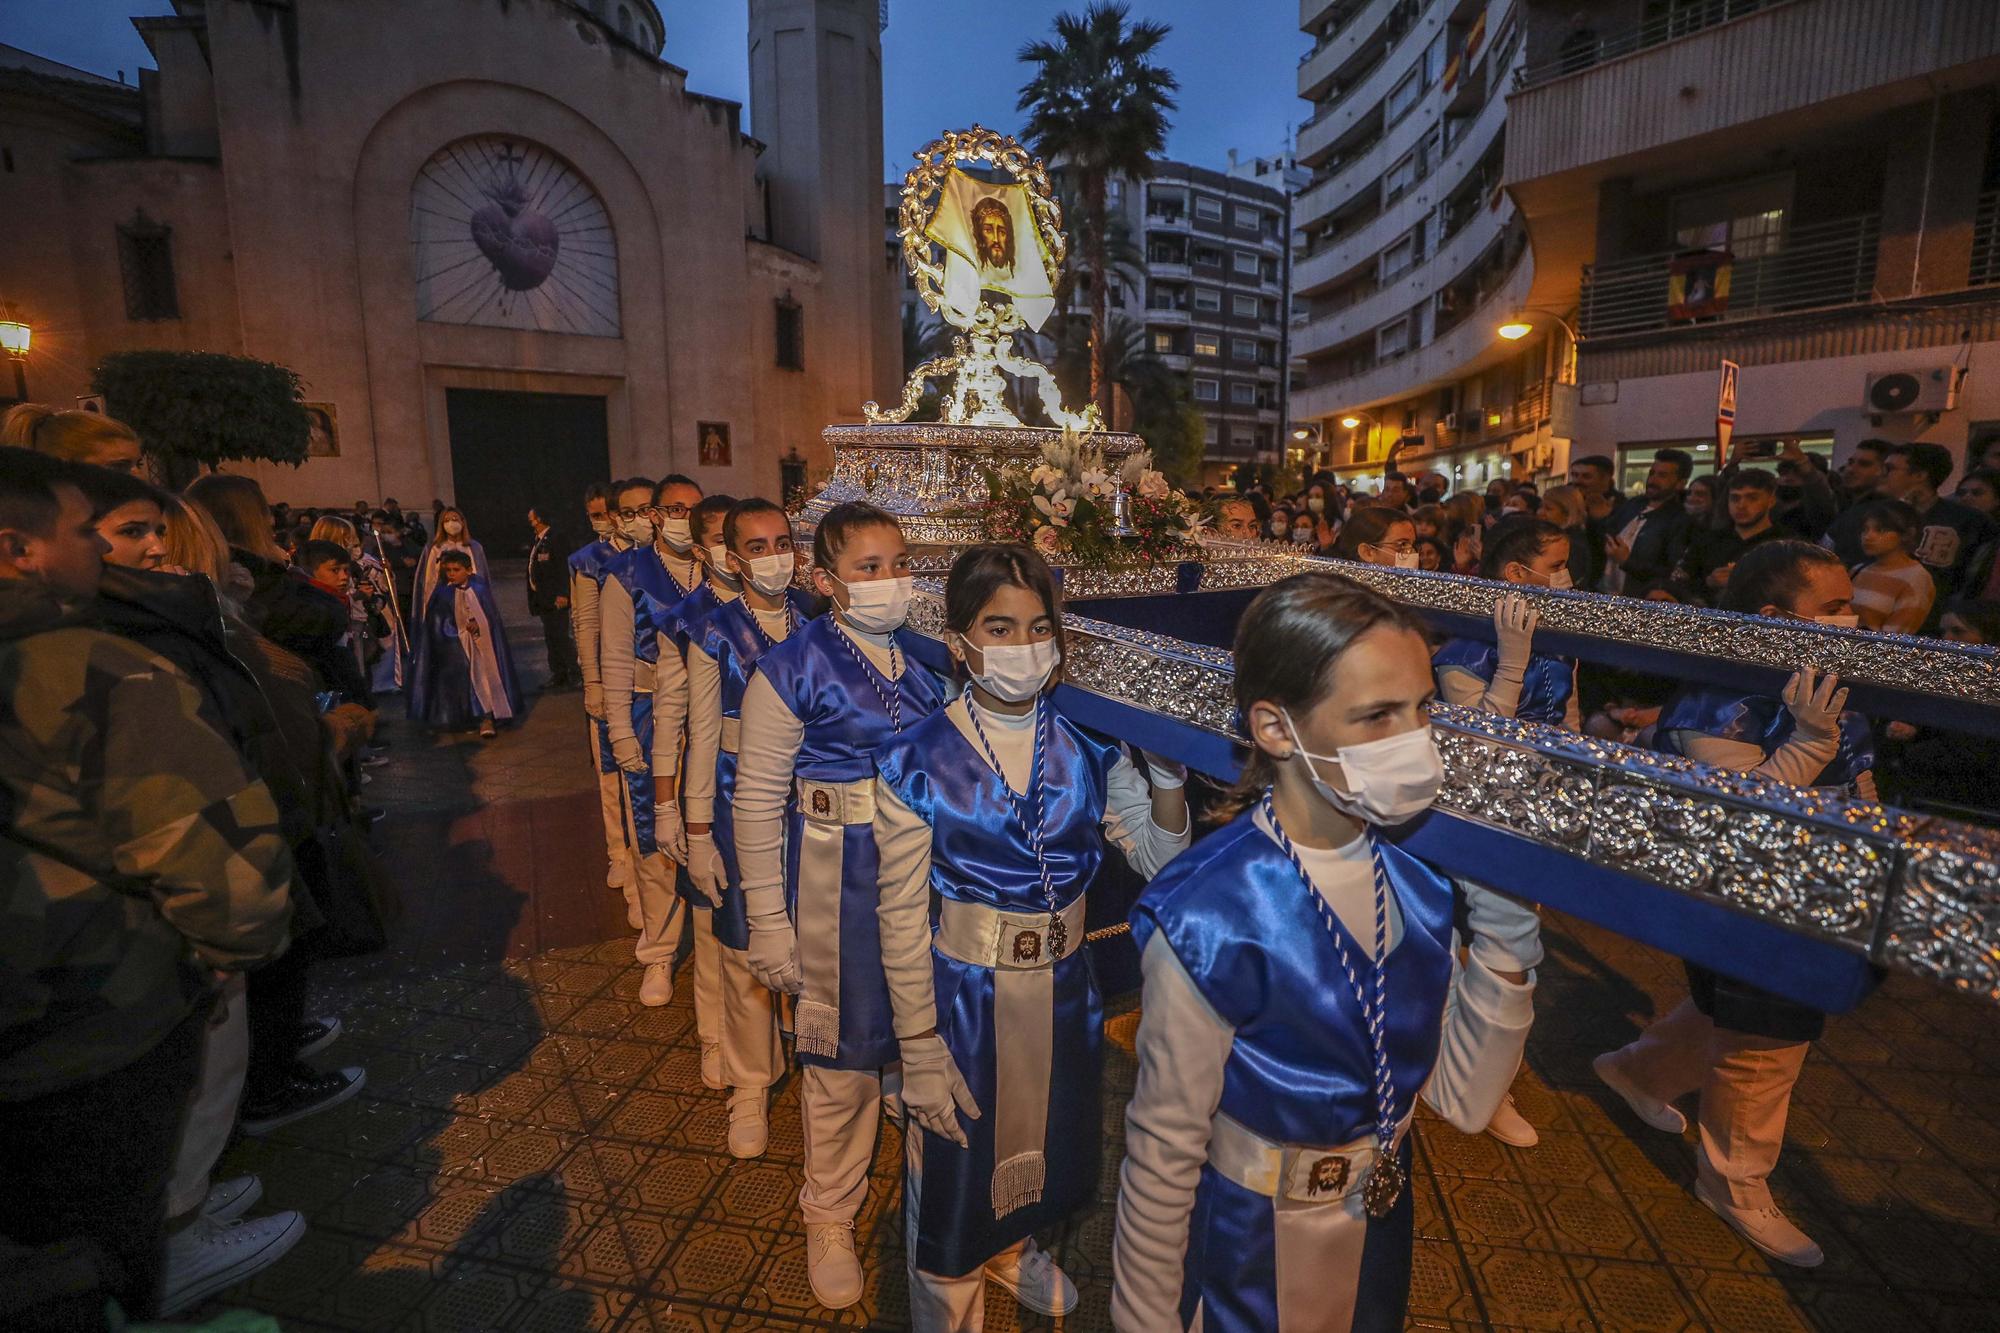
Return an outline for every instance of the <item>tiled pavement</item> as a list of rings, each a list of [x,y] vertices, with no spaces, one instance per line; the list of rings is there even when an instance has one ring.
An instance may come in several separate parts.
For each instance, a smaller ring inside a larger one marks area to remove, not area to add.
[[[716,1330],[905,1327],[896,1131],[885,1128],[861,1229],[871,1270],[867,1299],[837,1316],[811,1302],[795,1206],[801,1148],[795,1080],[775,1098],[770,1154],[750,1164],[728,1158],[721,1096],[701,1090],[686,985],[663,1010],[640,1007],[619,900],[604,888],[576,694],[543,698],[519,728],[492,744],[431,746],[405,731],[371,795],[394,809],[381,838],[407,907],[393,952],[324,970],[319,994],[350,1034],[320,1058],[367,1065],[368,1090],[348,1105],[233,1149],[223,1168],[261,1173],[269,1205],[304,1209],[312,1230],[290,1257],[219,1303],[269,1310],[290,1330]],[[2000,1241],[2000,1050],[1991,1009],[1898,982],[1830,1026],[1801,1079],[1776,1188],[1786,1207],[1829,1252],[1824,1268],[1804,1274],[1766,1262],[1688,1196],[1692,1145],[1645,1128],[1593,1083],[1587,1063],[1680,997],[1674,961],[1582,924],[1554,918],[1518,1104],[1544,1138],[1524,1152],[1426,1120],[1418,1130],[1418,1247],[1411,1308],[1414,1327],[1624,1330],[1991,1329]],[[1062,1327],[1106,1328],[1112,1202],[1137,1011],[1112,1005],[1100,1204],[1046,1240],[1083,1290],[1084,1304]],[[991,1288],[989,1328],[1049,1327]],[[519,626],[523,662],[540,657]]]

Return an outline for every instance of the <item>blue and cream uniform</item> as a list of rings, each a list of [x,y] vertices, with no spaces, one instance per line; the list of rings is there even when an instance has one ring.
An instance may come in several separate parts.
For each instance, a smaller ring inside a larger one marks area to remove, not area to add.
[[[612,749],[605,717],[601,660],[601,591],[611,563],[625,547],[617,537],[600,537],[575,550],[568,558],[570,615],[583,686],[590,748],[597,776],[608,863],[607,886],[624,890],[631,920],[637,925],[636,881],[632,873],[632,834],[627,800]]]
[[[1377,1214],[1364,1205],[1380,1144],[1386,1139],[1408,1174],[1410,1115],[1418,1092],[1465,1133],[1483,1129],[1516,1073],[1531,1016],[1532,984],[1510,985],[1473,956],[1454,986],[1453,885],[1426,865],[1370,833],[1334,850],[1295,849],[1294,864],[1265,810],[1253,808],[1170,865],[1148,888],[1131,917],[1145,975],[1137,1084],[1128,1112],[1114,1257],[1113,1324],[1126,1333],[1195,1328],[1214,1333],[1336,1333],[1403,1328],[1412,1252],[1411,1190],[1401,1187]],[[1377,1073],[1361,995],[1380,996],[1384,1080]],[[1377,922],[1385,948],[1375,991]],[[1372,851],[1380,856],[1380,897]]]
[[[669,846],[663,846],[655,826],[662,813],[678,824],[678,805],[657,800],[657,779],[676,777],[684,731],[684,674],[673,638],[671,612],[700,582],[699,564],[656,543],[623,552],[610,563],[600,597],[601,659],[608,735],[615,755],[620,756],[633,830],[641,927],[635,955],[642,964],[671,963],[681,930],[681,901],[674,889],[675,871]]]
[[[742,596],[720,600],[699,625],[689,624],[688,675],[688,750],[682,795],[689,824],[710,824],[713,852],[722,865],[722,906],[709,910],[705,897],[697,910],[697,923],[707,916],[715,949],[715,1006],[719,1021],[713,1034],[701,1032],[706,1080],[710,1042],[714,1041],[717,1085],[734,1089],[766,1089],[777,1081],[783,1066],[774,995],[752,976],[747,962],[748,929],[734,843],[733,801],[735,794],[743,699],[759,659],[768,648],[787,639],[811,615],[811,598],[792,589],[781,606],[771,611],[754,610]],[[704,979],[697,970],[697,1017],[701,1019]],[[697,965],[703,961],[697,936]]]
[[[915,638],[908,629],[880,635],[859,630],[828,614],[810,622],[762,655],[743,697],[733,821],[740,882],[753,919],[780,893],[794,929],[802,985],[794,1015],[805,1141],[802,1211],[808,1227],[852,1222],[864,1195],[879,1125],[882,1069],[899,1059],[880,953],[876,908],[878,864],[873,833],[874,761],[877,748],[940,708],[947,697],[944,683],[909,656]]]
[[[1102,1009],[1084,950],[1085,890],[1098,873],[1107,836],[1149,877],[1187,846],[1187,832],[1168,833],[1152,822],[1149,786],[1116,745],[1081,730],[1044,698],[1027,714],[1000,714],[966,695],[880,749],[877,759],[875,833],[881,864],[880,906],[883,961],[900,1038],[937,1031],[981,1110],[978,1119],[962,1119],[967,1148],[912,1125],[906,1135],[906,1218],[914,1326],[921,1330],[969,1328],[985,1265],[1017,1263],[1030,1234],[1090,1203],[1098,1176]],[[1030,820],[1040,824],[1040,855],[1028,834]]]
[[[1575,731],[1580,729],[1579,708],[1575,684],[1575,664],[1568,659],[1539,653],[1532,654],[1519,677],[1503,669],[1496,644],[1472,638],[1454,637],[1443,642],[1432,656],[1440,694],[1447,702]]]

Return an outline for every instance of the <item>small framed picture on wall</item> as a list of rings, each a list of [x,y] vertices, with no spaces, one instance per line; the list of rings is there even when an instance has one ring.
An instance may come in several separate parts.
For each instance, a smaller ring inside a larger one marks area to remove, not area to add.
[[[726,467],[732,464],[732,455],[729,422],[697,422],[698,462],[703,467]]]

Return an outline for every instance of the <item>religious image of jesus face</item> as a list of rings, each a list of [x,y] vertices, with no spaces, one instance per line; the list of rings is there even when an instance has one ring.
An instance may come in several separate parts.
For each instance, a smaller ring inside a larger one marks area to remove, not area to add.
[[[1015,262],[1015,249],[1012,220],[1005,205],[994,199],[983,199],[973,208],[972,217],[979,260],[982,267],[1002,272],[1011,272]]]

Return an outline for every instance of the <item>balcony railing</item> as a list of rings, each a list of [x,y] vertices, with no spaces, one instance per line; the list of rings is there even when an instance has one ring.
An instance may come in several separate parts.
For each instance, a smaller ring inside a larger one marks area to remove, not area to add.
[[[1525,90],[1592,68],[1598,64],[1685,37],[1710,27],[1754,13],[1784,0],[1702,0],[1698,3],[1684,3],[1625,32],[1606,38],[1592,39],[1585,33],[1573,34],[1554,59],[1535,66],[1522,66],[1516,77],[1516,88]]]
[[[1971,261],[1967,285],[1976,287],[2000,283],[2000,190],[1981,195],[1975,215]]]
[[[1705,302],[1681,300],[1693,310],[1678,319],[1670,308],[1674,261],[1690,252],[1676,251],[1585,267],[1582,280],[1580,330],[1585,338],[1668,330],[1804,310],[1853,304],[1867,300],[1874,285],[1880,216],[1867,214],[1831,222],[1796,228],[1784,235],[1778,251],[1758,257],[1735,257],[1730,263],[1727,297]]]

